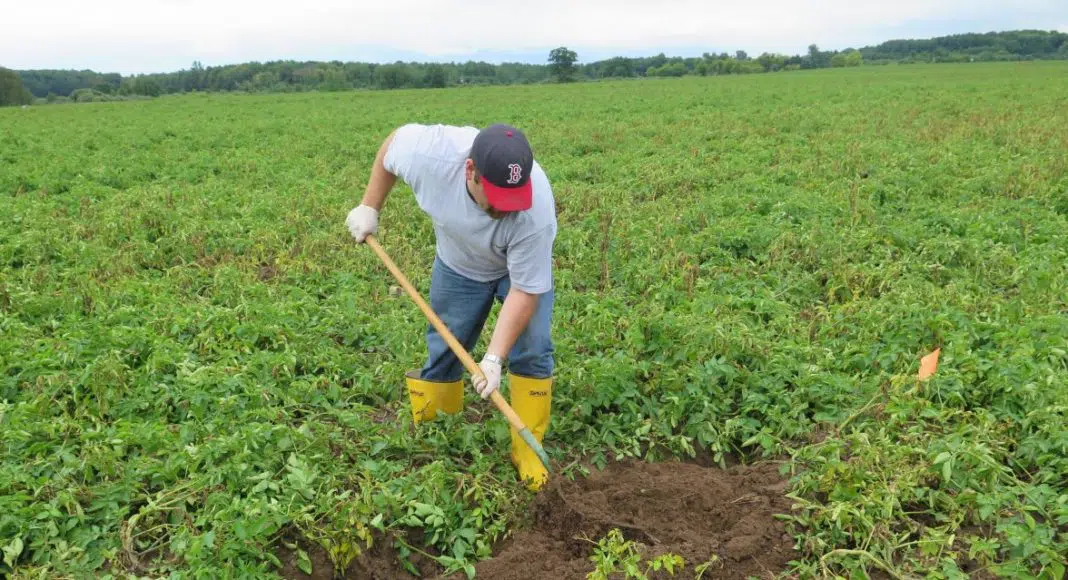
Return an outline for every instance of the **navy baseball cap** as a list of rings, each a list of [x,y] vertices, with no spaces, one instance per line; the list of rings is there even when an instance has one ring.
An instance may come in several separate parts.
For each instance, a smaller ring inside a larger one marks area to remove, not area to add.
[[[522,131],[508,124],[495,124],[481,130],[472,144],[470,155],[482,178],[484,192],[491,206],[501,211],[520,211],[528,209],[532,206],[532,185],[530,178],[533,162],[533,155],[530,145]]]

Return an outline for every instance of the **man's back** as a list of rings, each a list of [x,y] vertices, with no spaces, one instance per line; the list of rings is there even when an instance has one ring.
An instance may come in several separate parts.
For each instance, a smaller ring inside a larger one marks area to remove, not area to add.
[[[488,282],[510,274],[513,287],[535,294],[544,292],[552,288],[551,251],[557,228],[553,195],[547,176],[535,160],[530,177],[533,189],[532,205],[528,210],[510,213],[496,220],[476,204],[467,191],[465,176],[465,164],[478,128],[440,125],[407,124],[397,129],[384,160],[384,166],[407,183],[412,189],[419,205],[431,219],[436,233],[438,256],[451,268],[472,280]]]

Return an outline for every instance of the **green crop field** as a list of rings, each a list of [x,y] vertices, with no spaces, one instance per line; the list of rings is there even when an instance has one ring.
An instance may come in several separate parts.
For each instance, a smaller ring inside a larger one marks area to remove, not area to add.
[[[407,122],[483,125],[506,120],[525,129],[554,186],[560,226],[555,252],[557,369],[551,429],[545,441],[557,478],[578,477],[627,456],[657,462],[675,457],[715,465],[780,460],[793,509],[781,514],[798,552],[783,575],[957,578],[968,574],[1062,578],[1068,542],[1068,63],[1013,63],[871,67],[739,76],[432,90],[287,94],[199,94],[126,102],[0,109],[0,573],[16,578],[269,576],[292,564],[308,572],[312,552],[327,553],[340,568],[372,551],[463,573],[526,523],[534,496],[516,481],[505,418],[468,388],[465,413],[413,427],[402,373],[423,363],[426,319],[368,247],[353,244],[343,220],[361,198],[375,150],[392,128]],[[387,202],[379,233],[384,248],[426,297],[434,248],[432,226],[401,183]],[[936,374],[919,381],[920,358],[940,348]],[[675,576],[694,578],[696,561]]]

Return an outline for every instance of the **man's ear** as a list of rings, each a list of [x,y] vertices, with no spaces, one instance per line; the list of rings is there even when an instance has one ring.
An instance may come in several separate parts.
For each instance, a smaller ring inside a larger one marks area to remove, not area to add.
[[[465,162],[466,178],[472,181],[477,184],[479,181],[479,174],[476,166],[471,158],[467,158]]]

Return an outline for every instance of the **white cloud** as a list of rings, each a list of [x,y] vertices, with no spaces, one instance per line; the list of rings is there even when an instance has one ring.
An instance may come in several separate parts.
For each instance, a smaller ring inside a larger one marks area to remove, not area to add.
[[[545,51],[559,45],[596,50],[668,50],[674,47],[707,46],[709,51],[730,50],[801,52],[812,42],[830,48],[878,42],[892,37],[925,36],[969,30],[979,31],[1025,27],[1048,28],[1047,22],[1068,20],[1068,5],[1059,0],[893,0],[765,0],[761,2],[698,0],[497,0],[389,0],[382,2],[331,0],[305,0],[293,3],[244,0],[98,0],[91,2],[56,0],[48,3],[17,2],[5,9],[5,20],[11,23],[0,40],[0,65],[16,68],[63,67],[129,72],[185,68],[195,59],[209,65],[283,58],[377,60],[377,56],[402,51],[432,58],[458,57],[477,51]],[[923,32],[914,35],[907,32],[917,24]]]

